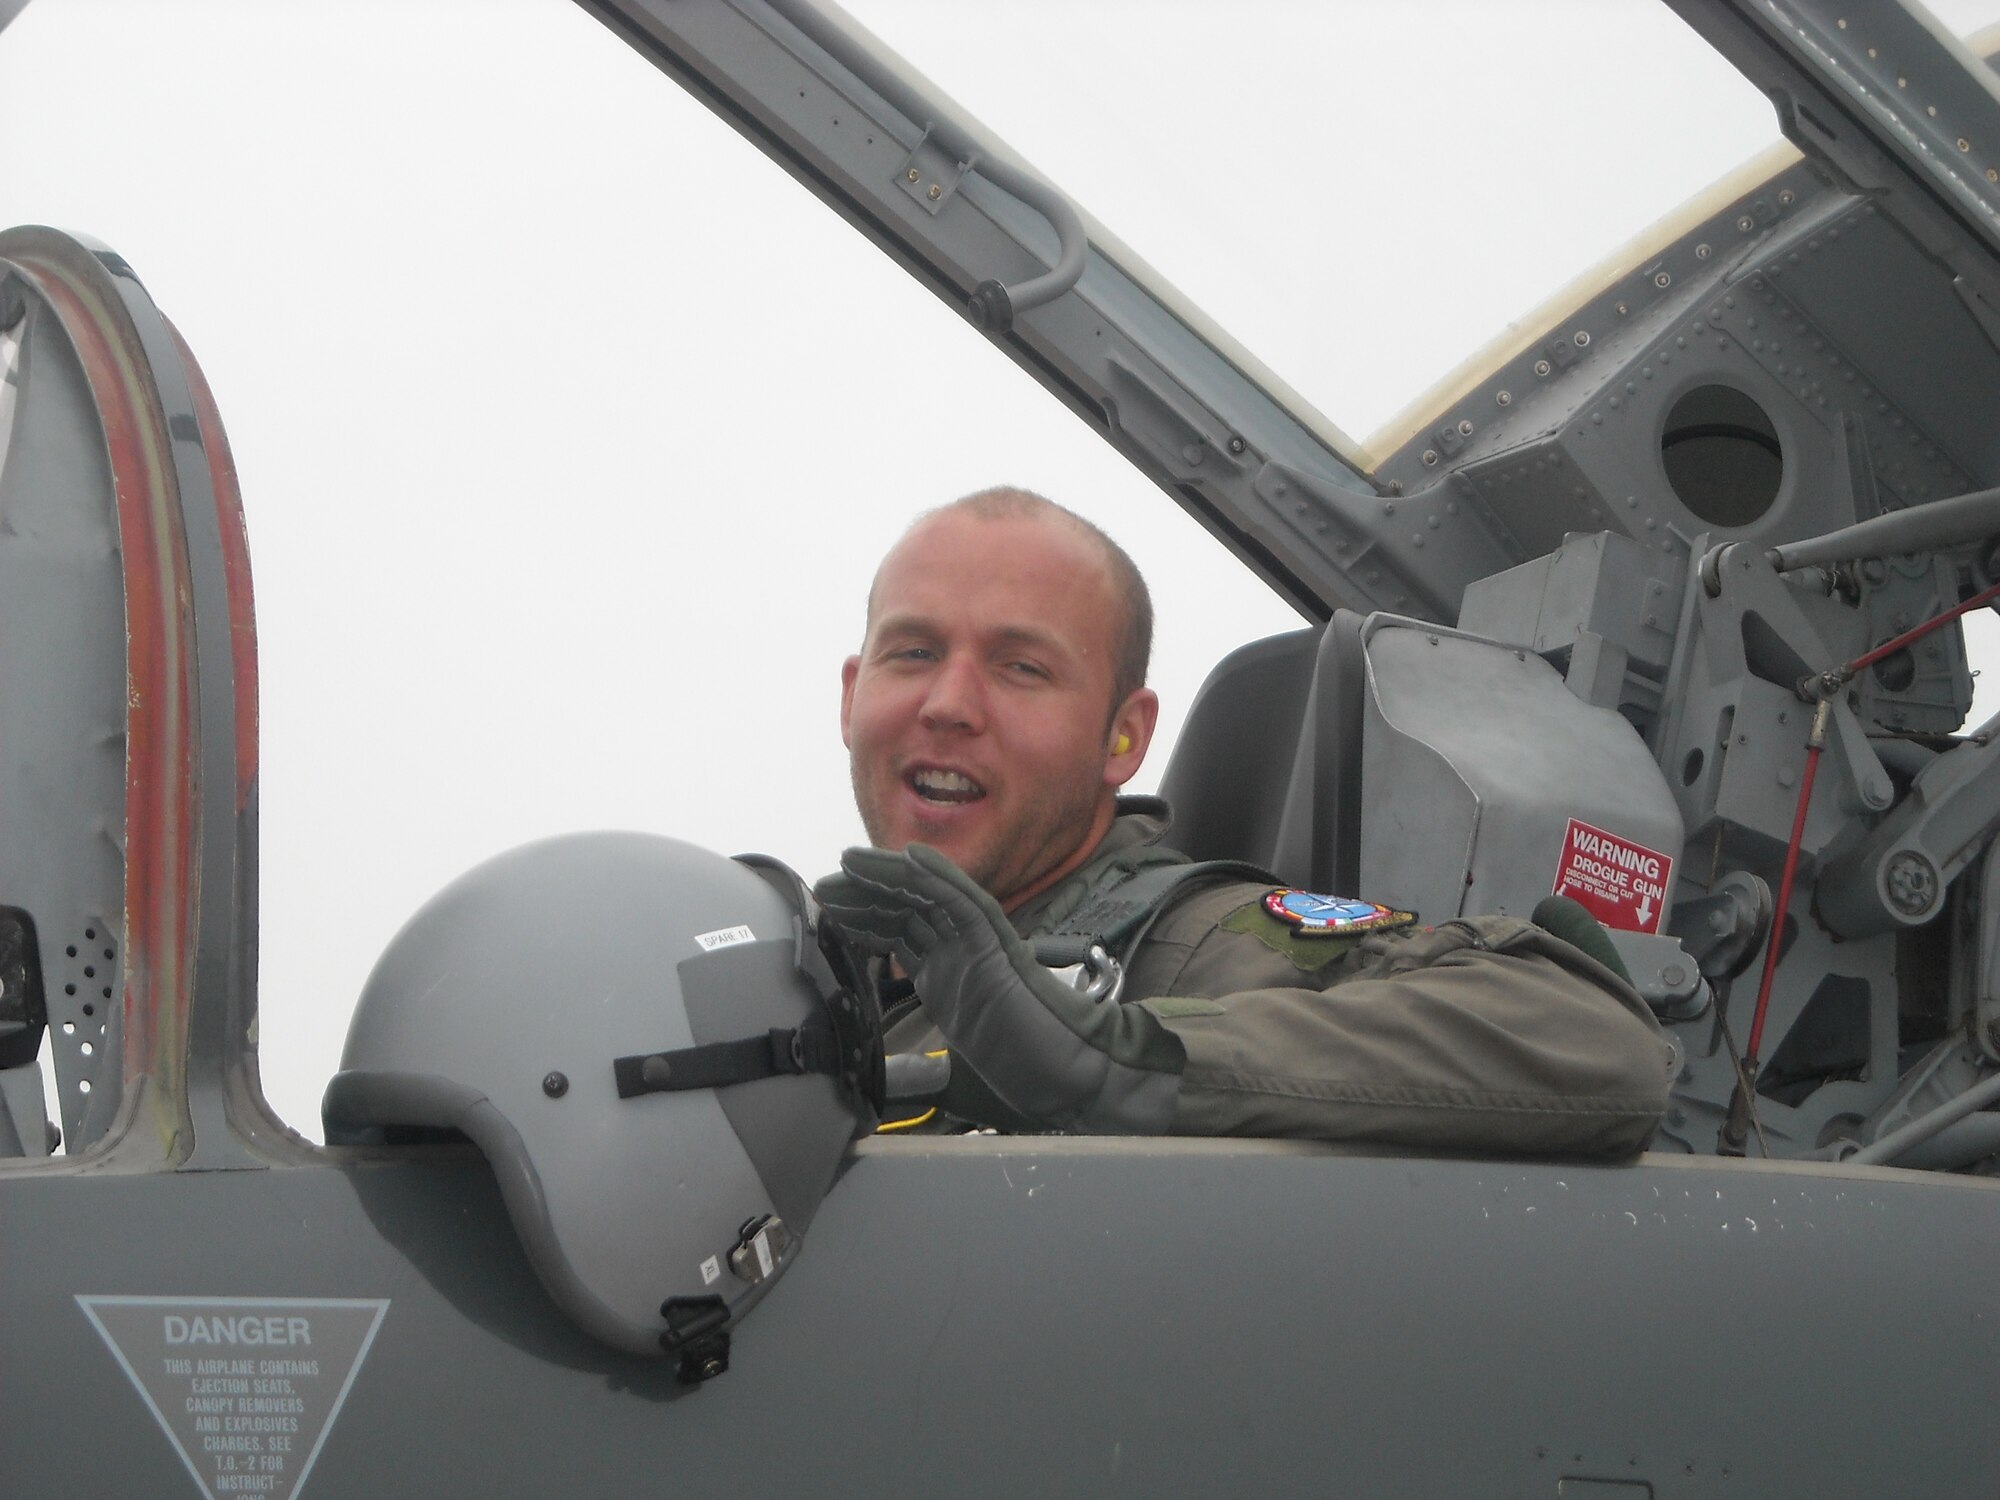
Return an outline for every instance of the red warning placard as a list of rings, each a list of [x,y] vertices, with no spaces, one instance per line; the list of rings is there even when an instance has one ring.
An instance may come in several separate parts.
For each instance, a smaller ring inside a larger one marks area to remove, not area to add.
[[[1671,877],[1673,859],[1666,855],[1572,818],[1568,822],[1553,892],[1575,899],[1606,927],[1650,933],[1658,932],[1664,919],[1665,894]]]

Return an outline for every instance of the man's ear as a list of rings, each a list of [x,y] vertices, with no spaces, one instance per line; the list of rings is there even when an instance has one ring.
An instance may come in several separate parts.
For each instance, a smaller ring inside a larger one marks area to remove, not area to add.
[[[1148,688],[1139,688],[1128,696],[1120,706],[1111,723],[1104,774],[1105,785],[1114,788],[1122,786],[1138,772],[1148,750],[1158,720],[1159,704],[1157,694]]]
[[[840,711],[840,728],[843,744],[851,748],[850,724],[853,695],[861,658],[857,655],[848,657],[844,662],[841,673],[842,688]]]

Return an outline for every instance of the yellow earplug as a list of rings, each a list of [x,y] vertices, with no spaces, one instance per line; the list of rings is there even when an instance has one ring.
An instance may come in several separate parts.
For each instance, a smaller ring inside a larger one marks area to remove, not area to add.
[[[1128,753],[1131,748],[1131,741],[1128,735],[1122,733],[1118,735],[1114,748],[1114,754],[1121,755]]]

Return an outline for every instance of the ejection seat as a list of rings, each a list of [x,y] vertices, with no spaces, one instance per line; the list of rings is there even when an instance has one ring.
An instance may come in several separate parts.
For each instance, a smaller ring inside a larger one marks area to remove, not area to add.
[[[1264,867],[1298,889],[1360,894],[1360,800],[1364,678],[1363,617],[1343,608],[1321,629],[1306,628],[1248,644],[1227,655],[1208,676],[1193,702],[1162,779],[1161,793],[1176,810],[1171,842],[1195,859],[1234,859]]]
[[[1526,916],[1554,890],[1575,895],[1608,925],[1639,990],[1664,1013],[1678,1013],[1696,1001],[1696,967],[1665,928],[1685,836],[1680,811],[1646,745],[1626,718],[1572,694],[1558,668],[1534,650],[1436,624],[1379,613],[1364,617],[1341,609],[1325,624],[1246,645],[1218,664],[1197,695],[1160,785],[1176,814],[1171,841],[1195,859],[1237,859],[1264,867],[1289,886],[1413,909],[1428,923],[1484,912]],[[1620,889],[1607,847],[1648,872]]]

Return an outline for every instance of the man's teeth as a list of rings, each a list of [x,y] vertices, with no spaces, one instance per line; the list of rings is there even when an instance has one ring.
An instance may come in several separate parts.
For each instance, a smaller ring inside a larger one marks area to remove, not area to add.
[[[962,774],[941,770],[921,770],[912,775],[912,785],[919,794],[930,800],[953,802],[965,802],[975,800],[985,795],[982,787]]]

